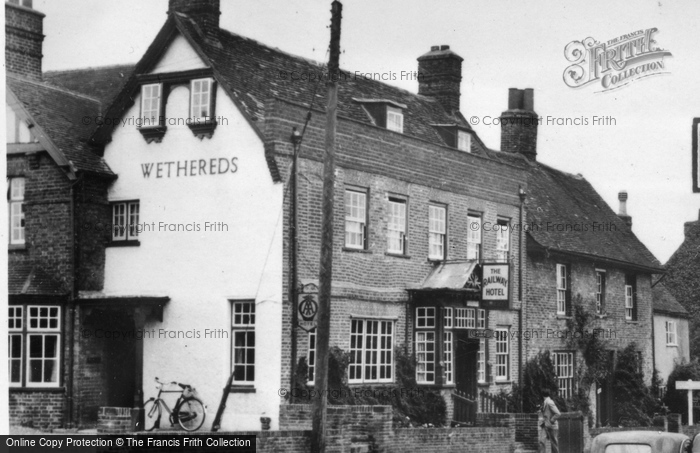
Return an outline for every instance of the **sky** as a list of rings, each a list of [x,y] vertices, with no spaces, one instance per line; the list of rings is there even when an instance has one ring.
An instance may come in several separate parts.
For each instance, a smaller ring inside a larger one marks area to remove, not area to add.
[[[435,45],[447,45],[462,58],[461,113],[480,122],[473,127],[489,148],[500,149],[500,127],[489,122],[507,108],[508,88],[534,88],[535,111],[545,119],[538,132],[538,160],[563,171],[584,176],[616,212],[618,208],[617,192],[624,189],[629,193],[628,212],[633,218],[633,230],[663,264],[683,241],[683,222],[698,220],[700,194],[692,194],[691,169],[691,128],[693,117],[700,117],[700,25],[700,3],[692,0],[616,1],[487,1],[347,0],[343,3],[341,67],[346,70],[397,75],[390,83],[417,93],[416,80],[400,80],[401,71],[416,71],[418,57]],[[34,8],[46,14],[44,21],[44,71],[138,62],[166,19],[168,0],[122,0],[115,2],[80,0],[34,0]],[[222,0],[221,27],[299,56],[325,62],[329,38],[330,0],[251,1]],[[616,90],[601,92],[600,83],[572,89],[563,82],[563,71],[571,64],[565,57],[565,45],[591,37],[600,42],[654,27],[656,46],[673,54],[664,60],[666,74],[643,78]],[[546,118],[569,118],[579,125],[546,124]],[[593,124],[594,116],[608,118],[601,124]]]

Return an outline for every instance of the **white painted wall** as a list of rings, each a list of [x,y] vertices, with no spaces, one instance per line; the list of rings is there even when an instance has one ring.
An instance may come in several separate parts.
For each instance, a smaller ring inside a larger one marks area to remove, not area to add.
[[[654,352],[655,366],[659,373],[659,377],[666,383],[668,377],[672,371],[676,362],[683,360],[690,361],[689,344],[689,338],[688,319],[672,317],[663,314],[655,313],[653,317],[654,327]],[[666,321],[675,321],[677,324],[677,346],[667,345],[666,340]]]
[[[136,295],[165,294],[171,298],[165,308],[163,322],[147,321],[146,329],[155,333],[155,338],[144,338],[144,398],[155,395],[154,377],[188,383],[194,386],[209,410],[203,430],[210,427],[230,372],[231,352],[231,299],[254,299],[256,303],[256,370],[255,393],[231,394],[222,423],[222,430],[259,430],[261,415],[272,417],[273,429],[277,429],[281,367],[282,273],[282,185],[273,183],[265,158],[262,142],[223,90],[218,88],[216,114],[226,120],[216,128],[212,139],[197,139],[186,125],[169,126],[162,143],[147,144],[135,126],[115,127],[112,141],[105,149],[105,159],[118,178],[109,190],[109,201],[139,199],[140,203],[140,222],[151,226],[155,221],[155,231],[146,229],[141,233],[139,247],[109,247],[106,254],[105,292]],[[171,178],[164,169],[158,179],[154,168],[149,178],[143,177],[142,164],[183,161],[206,158],[207,175],[175,177],[175,165],[171,165]],[[174,71],[192,68],[191,53],[183,49],[184,38],[175,41],[158,67]],[[169,117],[188,117],[189,86],[174,88],[168,99],[164,114]],[[235,173],[209,175],[210,158],[234,159],[238,167]],[[163,231],[158,223],[198,226],[198,231]],[[228,231],[204,231],[205,222],[222,222],[228,225]],[[222,338],[204,338],[205,329],[222,329],[227,335]],[[159,328],[195,338],[164,338]],[[139,96],[125,118],[139,116]]]

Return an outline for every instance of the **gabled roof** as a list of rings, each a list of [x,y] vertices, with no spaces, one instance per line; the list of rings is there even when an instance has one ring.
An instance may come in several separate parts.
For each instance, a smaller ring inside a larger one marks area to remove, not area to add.
[[[103,107],[108,107],[123,87],[133,72],[136,64],[130,64],[128,65],[118,65],[58,71],[48,71],[43,74],[43,80],[52,85],[71,91],[89,96],[100,101]]]
[[[682,317],[689,317],[689,313],[674,297],[663,284],[657,284],[652,288],[653,308],[654,313],[658,313]]]
[[[34,126],[33,132],[52,155],[59,165],[68,165],[71,171],[86,171],[109,175],[113,174],[103,159],[92,150],[88,143],[95,126],[95,118],[101,114],[101,103],[96,99],[39,81],[24,78],[7,73],[7,85],[9,90],[19,104],[12,107],[20,109],[28,115]]]
[[[10,263],[8,267],[8,294],[12,296],[18,295],[37,296],[41,295],[46,296],[54,296],[67,295],[68,291],[64,288],[62,284],[53,278],[41,268],[31,263]]]
[[[119,118],[132,104],[138,89],[136,74],[144,74],[153,68],[171,40],[179,33],[185,37],[206,64],[212,67],[214,74],[220,85],[239,108],[260,137],[264,140],[265,102],[273,98],[279,98],[303,105],[313,104],[314,108],[324,110],[326,93],[323,65],[266,46],[258,42],[221,29],[205,35],[196,23],[187,16],[180,13],[172,13],[153,42],[137,65],[131,78],[106,115]],[[407,106],[404,112],[404,134],[439,144],[445,144],[432,124],[453,124],[471,130],[469,123],[459,114],[454,115],[448,114],[437,100],[394,87],[377,81],[355,76],[354,72],[342,70],[339,76],[338,115],[372,125],[372,120],[358,99],[383,99]],[[96,143],[105,144],[109,139],[111,128],[105,125],[97,130],[94,137]],[[311,81],[291,80],[302,76],[310,76]],[[490,155],[484,150],[483,155]]]
[[[540,163],[534,162],[530,167],[528,181],[528,226],[533,225],[528,231],[529,236],[538,245],[547,249],[610,262],[655,273],[663,273],[662,267],[653,255],[606,203],[589,183],[581,175],[572,175],[559,171]]]

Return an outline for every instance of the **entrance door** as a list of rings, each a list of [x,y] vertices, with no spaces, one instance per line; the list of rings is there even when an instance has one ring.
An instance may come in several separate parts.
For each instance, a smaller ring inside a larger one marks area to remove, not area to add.
[[[475,400],[477,397],[477,363],[479,348],[479,338],[469,338],[466,332],[460,332],[456,334],[455,361],[455,379],[456,389],[461,393],[472,396]]]
[[[612,382],[612,378],[614,358],[614,351],[608,351],[608,355],[607,359],[608,365],[608,378],[600,381],[597,388],[597,418],[598,426],[605,426],[613,423],[613,405]]]

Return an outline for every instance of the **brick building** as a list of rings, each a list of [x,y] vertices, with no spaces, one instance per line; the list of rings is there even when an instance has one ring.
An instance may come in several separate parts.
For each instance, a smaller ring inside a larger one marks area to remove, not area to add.
[[[581,175],[568,174],[537,162],[537,120],[532,92],[525,90],[510,89],[508,110],[503,113],[502,118],[511,120],[502,125],[502,151],[521,153],[528,158],[527,231],[527,292],[524,314],[524,332],[530,339],[523,341],[526,360],[545,350],[550,350],[559,380],[560,394],[565,398],[571,397],[576,389],[576,373],[582,362],[581,351],[569,350],[566,339],[569,333],[566,322],[572,317],[575,302],[581,302],[585,311],[594,315],[595,322],[590,329],[596,329],[608,344],[612,367],[617,352],[633,342],[642,356],[646,381],[650,383],[654,368],[652,338],[652,275],[663,273],[662,267],[631,230],[631,218],[626,211],[627,192],[620,192],[620,212],[616,214]],[[603,425],[613,422],[611,382],[603,382],[591,389],[590,397],[597,422]]]
[[[72,403],[75,397],[74,374],[79,370],[73,340],[77,320],[76,303],[78,290],[100,287],[102,276],[99,264],[105,257],[93,245],[95,232],[75,227],[80,223],[90,221],[102,207],[100,198],[94,194],[115,177],[102,158],[92,152],[87,144],[93,129],[80,121],[85,116],[96,117],[125,79],[119,68],[103,70],[100,95],[89,96],[52,84],[41,72],[43,14],[33,9],[31,0],[16,1],[5,5],[7,86],[6,90],[8,203],[10,228],[8,253],[9,271],[9,354],[10,418],[13,423],[21,423],[45,429],[63,426],[73,415],[76,409]]]
[[[676,364],[690,361],[689,329],[689,313],[673,296],[664,285],[656,283],[653,287],[652,293],[653,297],[654,364],[661,382],[660,394],[665,394],[667,381]]]

